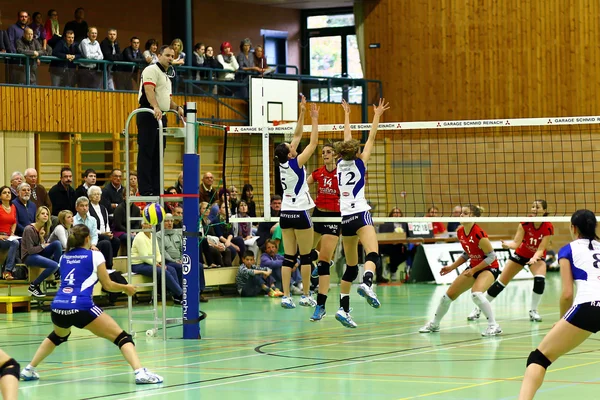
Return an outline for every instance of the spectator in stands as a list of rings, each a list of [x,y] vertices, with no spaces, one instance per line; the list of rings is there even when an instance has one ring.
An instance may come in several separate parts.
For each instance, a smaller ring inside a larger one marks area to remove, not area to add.
[[[239,97],[244,98],[248,98],[248,90],[249,74],[256,73],[260,73],[260,68],[256,67],[254,63],[255,59],[251,52],[252,44],[250,38],[246,38],[241,41],[240,46],[240,52],[237,56],[236,59],[239,66],[238,72],[236,75],[237,80],[245,84],[245,86],[240,88],[239,92]],[[245,73],[239,72],[244,71]]]
[[[223,69],[222,66],[214,56],[214,50],[212,46],[206,46],[204,64],[204,68],[219,69]],[[217,77],[215,72],[206,71],[203,78],[209,80],[213,80]],[[214,95],[218,94],[218,89],[216,85],[214,85],[208,90]]]
[[[245,249],[244,239],[238,236],[234,236],[234,232],[232,224],[226,220],[226,201],[220,202],[219,214],[212,222],[215,234],[228,250],[231,254],[231,260],[233,261],[238,254],[241,255],[245,253],[246,247]]]
[[[408,257],[406,246],[401,243],[396,244],[390,244],[380,245],[380,253],[388,255],[390,257],[390,261],[388,265],[392,280],[397,280],[397,274],[398,268]],[[387,222],[379,226],[379,233],[402,232],[408,232],[408,224],[401,222]],[[399,208],[395,207],[389,212],[389,217],[399,218],[404,216],[402,212]],[[377,268],[375,273],[379,276],[376,277],[377,282],[379,283],[380,278],[383,278],[383,272],[377,272]],[[381,283],[387,283],[388,280],[384,278]]]
[[[138,181],[138,177],[137,172],[133,171],[130,171],[128,175],[129,177],[129,192],[134,195],[139,195]]]
[[[210,268],[232,265],[231,254],[226,248],[224,244],[220,242],[208,217],[208,213],[206,211],[208,208],[208,203],[203,201],[200,205],[201,229],[200,237],[202,253],[204,257],[205,263]]]
[[[171,46],[174,50],[175,54],[172,63],[172,65],[177,66],[185,64],[185,59],[186,55],[183,51],[183,42],[178,38],[177,38],[172,41]]]
[[[19,185],[18,190],[19,196],[11,202],[17,210],[17,225],[15,233],[19,236],[22,236],[25,227],[30,224],[35,222],[37,208],[34,202],[30,201],[31,193],[30,185],[24,182]]]
[[[18,196],[18,186],[23,182],[24,178],[22,173],[18,171],[14,171],[11,175],[10,181],[11,197],[11,201],[17,198]]]
[[[117,40],[117,29],[112,28],[107,31],[107,36],[100,44],[104,59],[110,61],[122,61],[123,57],[121,53],[120,46]],[[113,65],[107,67],[107,90],[115,90],[115,84],[113,76]]]
[[[205,67],[205,45],[202,43],[195,43],[192,61],[192,66],[197,67]],[[205,76],[204,71],[197,71],[194,77],[196,81],[197,80],[202,80]]]
[[[262,253],[260,263],[261,267],[266,267],[272,270],[272,275],[275,279],[278,288],[282,289],[282,282],[281,269],[284,258],[282,254],[278,254],[277,245],[272,239],[268,239],[265,244],[265,252]],[[301,278],[297,263],[292,270],[291,282],[293,283],[297,282],[301,283]],[[292,294],[303,294],[303,290],[292,284],[291,289]]]
[[[0,53],[3,53],[10,52],[10,47],[7,30],[1,29],[0,30]],[[2,24],[2,14],[0,10],[0,27]]]
[[[108,211],[111,216],[114,211],[123,200],[123,193],[125,188],[121,185],[122,175],[122,171],[118,168],[112,170],[110,176],[111,180],[104,187],[102,193],[102,197],[101,202]]]
[[[88,197],[88,189],[93,186],[96,185],[97,175],[96,171],[92,168],[88,168],[84,173],[83,179],[84,179],[83,183],[75,189],[75,198],[78,198],[82,196]]]
[[[172,211],[172,212],[174,219],[174,228],[178,229],[182,229],[183,223],[182,224],[183,212],[183,208],[180,204],[179,206],[175,206]]]
[[[157,232],[158,245],[161,246],[164,238],[165,250],[165,260],[169,262],[182,263],[182,246],[183,242],[181,229],[175,229],[173,226],[174,219],[172,214],[167,213],[165,217],[165,232]]]
[[[258,226],[257,235],[260,237],[257,241],[258,246],[261,247],[263,246],[267,239],[270,239],[278,223],[272,222],[261,222]],[[272,195],[270,202],[271,213],[271,217],[279,217],[281,209],[281,204],[282,198],[278,195]]]
[[[259,295],[261,292],[266,294],[270,297],[280,297],[284,294],[275,287],[275,279],[271,276],[272,270],[264,266],[256,266],[254,253],[248,250],[243,255],[242,263],[241,264],[236,275],[236,287],[239,294],[243,297],[253,297]]]
[[[179,206],[179,202],[175,201],[168,201],[167,202],[168,198],[166,198],[165,205],[165,209],[168,213],[172,213],[174,208],[178,206]],[[171,186],[165,191],[165,195],[178,195],[177,191],[175,187]]]
[[[57,216],[60,211],[65,210],[75,211],[75,190],[71,187],[72,179],[72,170],[68,167],[62,167],[60,174],[61,178],[59,182],[51,188],[48,193],[52,206],[52,214]]]
[[[23,36],[17,40],[16,47],[17,53],[26,55],[32,59],[29,62],[30,85],[37,85],[37,71],[40,64],[39,56],[45,55],[38,41],[34,40],[34,34],[32,28],[26,28]],[[13,75],[12,82],[19,84],[26,84],[27,65],[23,60],[23,64],[18,66],[16,65],[11,68]]]
[[[18,11],[18,17],[17,22],[9,27],[7,31],[8,35],[10,49],[10,53],[16,53],[16,45],[18,40],[23,37],[27,24],[29,17],[28,13],[24,10]]]
[[[47,19],[44,26],[45,30],[45,35],[47,42],[50,46],[54,47],[55,43],[61,38],[60,29],[60,25],[58,19],[58,12],[54,9],[50,9],[47,14]]]
[[[37,184],[38,176],[37,171],[33,168],[29,168],[25,170],[24,178],[26,182],[30,185],[31,189],[31,199],[35,204],[38,209],[41,206],[47,206],[51,211],[51,202],[45,187],[40,184]]]
[[[200,185],[199,196],[199,202],[206,202],[210,204],[214,204],[218,199],[216,196],[216,190],[213,186],[214,181],[214,177],[211,172],[207,172],[202,176],[202,181]]]
[[[234,209],[231,202],[231,198],[229,190],[224,188],[220,188],[218,192],[218,201],[212,205],[210,213],[210,217],[213,218],[218,214],[222,204],[225,202],[227,203],[227,214],[230,216],[236,213],[238,209]]]
[[[81,88],[87,88],[98,89],[102,88],[102,72],[99,65],[94,63],[80,63],[78,70],[78,86]],[[98,32],[96,27],[93,26],[88,29],[87,37],[80,42],[79,49],[83,58],[91,60],[103,60],[104,58],[100,47],[100,43],[97,40]]]
[[[456,222],[449,222],[447,226],[448,232],[456,232],[459,226],[460,226],[460,222],[458,221],[454,221]],[[453,217],[460,218],[462,211],[462,206],[459,205],[454,207],[452,212],[451,215]]]
[[[62,248],[59,242],[48,243],[47,239],[51,225],[50,218],[50,211],[43,206],[38,209],[36,214],[35,223],[28,225],[24,230],[21,245],[21,258],[26,266],[42,268],[43,272],[29,285],[28,292],[35,297],[45,297],[45,293],[42,292],[40,285],[44,280],[57,271],[59,267],[58,263],[62,253]]]
[[[238,205],[239,201],[238,196],[238,191],[236,187],[232,185],[233,186],[230,186],[228,190],[229,192],[229,199],[231,207],[232,212],[230,213],[237,213],[238,211]]]
[[[235,80],[235,72],[239,70],[239,65],[235,56],[232,50],[232,45],[228,42],[223,42],[221,45],[221,54],[217,55],[216,59],[221,65],[221,67],[227,72],[219,73],[219,81],[225,81],[230,82]],[[232,91],[228,89],[224,92],[229,93]]]
[[[126,206],[127,206],[126,199],[126,191],[122,191],[123,200],[114,211],[113,226],[112,230],[115,237],[119,238],[122,244],[127,242],[127,229]],[[141,217],[141,213],[140,208],[133,203],[130,203],[130,218],[137,218]],[[138,220],[130,220],[129,225],[132,230],[141,228],[141,222]],[[132,240],[135,235],[132,235]]]
[[[442,234],[446,232],[446,228],[444,224],[441,222],[433,222],[433,230],[434,236],[436,236]],[[431,206],[428,210],[427,215],[425,216],[433,218],[437,217],[439,213],[439,209],[435,206]]]
[[[130,46],[123,50],[123,61],[135,63],[138,65],[134,66],[123,66],[121,71],[122,75],[123,90],[134,90],[134,82],[137,90],[137,86],[139,83],[139,75],[140,67],[138,67],[144,63],[144,58],[140,49],[140,39],[134,35],[130,40]]]
[[[152,238],[151,231],[138,233],[133,241],[131,253],[132,259],[132,272],[142,275],[152,277],[154,268]],[[183,299],[183,291],[179,283],[177,272],[172,266],[167,265],[163,262],[160,251],[157,247],[155,254],[156,258],[156,267],[161,268],[166,268],[165,274],[166,278],[166,286],[173,296],[173,300],[175,304],[181,304]],[[152,225],[143,222],[142,228],[148,230],[152,229]],[[160,285],[162,272],[161,274],[160,269],[157,273],[158,284]]]
[[[11,192],[9,186],[2,186],[0,189],[0,200],[2,204],[2,208],[0,211],[0,250],[4,251],[8,250],[4,263],[4,269],[2,276],[4,280],[14,280],[13,273],[15,266],[17,254],[19,250],[19,240],[9,240],[10,237],[15,235],[15,231],[17,226],[17,220],[16,207],[11,202]]]
[[[253,251],[254,254],[258,254],[259,249],[257,243],[258,237],[252,234],[252,223],[248,222],[241,222],[239,223],[233,223],[233,228],[234,236],[242,238],[244,241],[244,243],[249,250]],[[240,218],[245,218],[249,217],[248,212],[248,207],[245,201],[241,200],[238,204],[237,212],[233,217]]]
[[[73,87],[75,83],[75,73],[76,65],[74,61],[82,57],[78,47],[74,42],[75,37],[73,31],[67,30],[64,35],[62,40],[58,41],[53,49],[52,55],[60,59],[51,61],[49,70],[51,75],[51,82],[52,86],[56,86]]]
[[[89,207],[89,214],[96,219],[96,224],[98,235],[98,240],[100,241],[105,240],[110,242],[113,256],[117,256],[120,248],[120,240],[116,237],[115,237],[111,231],[109,223],[109,215],[107,210],[104,205],[100,204],[100,200],[102,195],[102,190],[100,187],[93,185],[88,190],[88,197],[90,202]]]
[[[183,192],[183,171],[181,171],[178,176],[178,178],[174,186],[178,194],[182,194]]]
[[[50,234],[49,242],[53,242],[57,241],[60,242],[63,251],[66,251],[67,247],[67,241],[70,234],[73,223],[73,219],[74,217],[72,212],[68,210],[64,210],[58,213],[58,225],[54,229],[51,235]]]
[[[33,39],[39,43],[43,51],[47,53],[47,41],[45,27],[44,27],[42,14],[39,12],[34,12],[32,17],[33,23],[29,26],[33,32]]]
[[[241,200],[245,201],[248,206],[248,215],[253,218],[256,217],[256,205],[253,199],[253,187],[251,184],[247,183],[248,184],[244,184],[242,191]]]
[[[158,43],[159,42],[154,39],[150,39],[146,42],[145,46],[145,50],[142,55],[148,65],[156,64],[158,61]]]
[[[106,261],[107,269],[112,269],[113,263],[113,251],[110,240],[100,239],[97,227],[97,220],[93,217],[90,216],[89,205],[90,200],[86,197],[79,197],[76,202],[76,208],[77,212],[74,216],[73,224],[78,225],[82,224],[87,226],[90,230],[91,246],[91,250],[100,251],[103,255]]]
[[[265,56],[264,55],[264,51],[263,46],[259,45],[258,44],[255,48],[254,55],[254,64],[258,70],[256,70],[260,73],[263,73],[267,71],[269,67],[268,66],[267,60]]]
[[[75,9],[74,16],[74,20],[70,21],[65,24],[63,33],[63,37],[66,37],[68,31],[72,31],[74,34],[74,42],[80,43],[87,36],[88,30],[88,23],[84,20],[85,16],[85,11],[82,7]]]

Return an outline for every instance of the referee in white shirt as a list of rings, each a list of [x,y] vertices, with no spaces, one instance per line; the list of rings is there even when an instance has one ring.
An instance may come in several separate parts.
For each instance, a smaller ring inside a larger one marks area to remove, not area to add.
[[[158,63],[149,66],[144,69],[141,76],[141,83],[138,100],[141,108],[148,108],[153,110],[154,114],[146,113],[137,114],[138,140],[138,152],[137,167],[139,192],[141,196],[161,195],[164,188],[160,188],[159,143],[158,120],[162,119],[163,127],[167,127],[167,118],[163,113],[169,110],[177,110],[180,117],[184,119],[184,110],[172,100],[172,83],[167,74],[167,70],[174,58],[174,49],[169,46],[162,46],[158,54]],[[163,143],[163,150],[166,145],[166,136]]]

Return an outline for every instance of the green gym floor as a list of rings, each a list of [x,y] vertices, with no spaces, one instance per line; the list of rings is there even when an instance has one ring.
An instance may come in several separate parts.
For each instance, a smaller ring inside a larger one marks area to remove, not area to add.
[[[351,298],[352,314],[359,327],[351,330],[343,327],[333,318],[339,304],[337,287],[333,287],[329,295],[328,314],[320,323],[308,321],[313,309],[301,308],[287,310],[280,307],[278,298],[216,298],[201,306],[209,316],[202,324],[202,340],[192,341],[182,340],[182,327],[176,326],[168,328],[169,341],[146,337],[140,325],[136,345],[143,365],[165,377],[162,385],[135,386],[131,371],[114,344],[75,328],[69,341],[58,348],[39,368],[40,381],[20,383],[20,399],[132,399],[146,398],[167,399],[365,399],[517,399],[528,353],[533,350],[558,317],[559,276],[555,273],[550,275],[540,309],[544,320],[541,324],[528,321],[531,281],[514,281],[493,304],[504,333],[501,337],[485,338],[479,335],[486,325],[484,321],[468,323],[466,317],[473,307],[469,294],[465,294],[454,303],[437,334],[420,334],[416,331],[429,319],[446,287],[422,284],[378,286],[376,290],[382,302],[381,309],[372,309],[354,291]],[[599,399],[600,391],[598,340],[592,337],[580,347],[551,366],[537,399]],[[43,339],[52,330],[49,313],[35,310],[30,313],[0,314],[5,322],[0,329],[2,348],[25,366]],[[127,309],[119,308],[106,310],[123,327],[127,328]],[[168,306],[170,317],[181,316],[181,308]]]

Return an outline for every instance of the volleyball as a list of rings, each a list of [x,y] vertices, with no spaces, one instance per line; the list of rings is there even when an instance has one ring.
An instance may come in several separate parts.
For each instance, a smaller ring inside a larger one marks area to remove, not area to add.
[[[152,225],[156,225],[160,224],[163,220],[165,215],[165,211],[161,205],[157,203],[150,203],[144,208],[143,213],[143,218],[144,222]]]

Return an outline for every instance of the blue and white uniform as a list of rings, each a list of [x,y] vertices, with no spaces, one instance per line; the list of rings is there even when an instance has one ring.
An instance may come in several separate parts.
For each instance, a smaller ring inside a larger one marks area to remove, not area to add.
[[[60,287],[51,305],[53,324],[63,327],[68,328],[72,325],[81,328],[90,323],[104,311],[93,303],[93,289],[98,280],[97,273],[98,266],[106,262],[102,253],[82,248],[76,248],[64,254],[60,259],[61,273],[61,280]]]
[[[372,219],[369,210],[371,209],[365,197],[366,167],[362,159],[358,158],[354,160],[339,160],[337,166],[338,184],[340,195],[340,210],[342,217],[342,236],[354,236],[359,229],[367,225],[373,225]]]
[[[304,166],[300,167],[296,158],[292,158],[285,163],[279,165],[280,171],[280,177],[283,190],[283,194],[282,205],[280,215],[280,227],[283,229],[307,229],[312,227],[312,222],[308,210],[312,209],[315,205],[313,200],[310,195]]]
[[[576,294],[572,306],[562,318],[579,328],[596,333],[600,330],[600,242],[595,240],[583,239],[577,239],[560,249],[558,259],[567,259],[571,266],[571,270],[576,287]],[[590,243],[593,248],[590,250]]]

